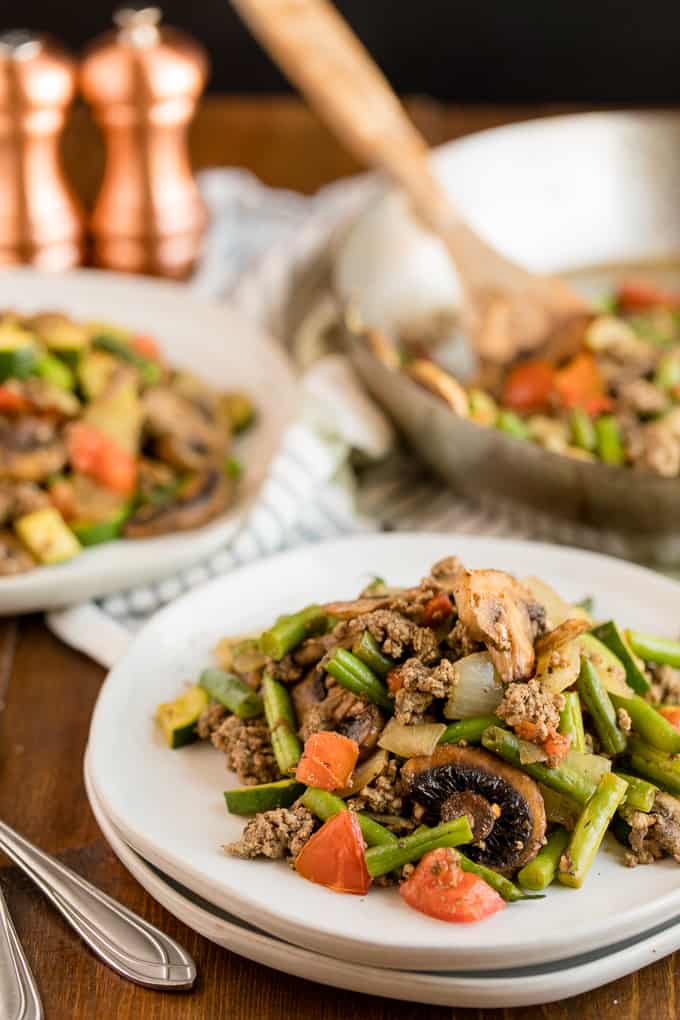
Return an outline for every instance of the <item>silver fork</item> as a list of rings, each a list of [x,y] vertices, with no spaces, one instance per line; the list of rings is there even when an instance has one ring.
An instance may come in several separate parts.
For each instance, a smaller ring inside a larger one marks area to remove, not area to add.
[[[5,1020],[43,1020],[43,1011],[40,996],[32,973],[16,933],[4,896],[0,890],[0,1016]]]
[[[174,990],[190,988],[196,979],[196,966],[188,953],[172,939],[49,855],[40,850],[0,820],[0,848],[45,894],[73,928],[102,960],[123,977],[143,986],[159,990]],[[5,906],[1,922],[6,937],[3,957],[0,961],[0,978],[13,967],[23,974],[22,992],[26,997],[32,991],[38,1011],[0,1013],[4,1020],[5,1014],[13,1020],[39,1020],[42,1014],[34,983]],[[4,1000],[0,991],[0,1006]]]

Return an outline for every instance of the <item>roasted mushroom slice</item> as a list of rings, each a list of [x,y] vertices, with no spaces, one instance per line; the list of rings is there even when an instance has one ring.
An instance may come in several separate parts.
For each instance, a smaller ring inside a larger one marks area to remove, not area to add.
[[[228,447],[230,436],[229,426],[222,414],[206,405],[175,391],[168,386],[159,386],[148,389],[143,399],[147,429],[156,441],[156,452],[161,459],[178,467],[190,470],[198,470],[218,461],[223,457]]]
[[[36,565],[34,559],[13,533],[7,530],[0,530],[0,576],[11,576],[32,570]]]
[[[224,511],[231,501],[233,490],[233,484],[218,467],[197,473],[183,490],[180,498],[165,504],[144,504],[128,520],[123,531],[124,537],[137,538],[150,537],[165,534],[169,532],[194,529],[206,523]]]
[[[406,366],[405,370],[410,377],[445,402],[456,415],[467,418],[469,414],[468,398],[465,390],[458,381],[433,362],[425,359],[415,359]]]
[[[512,872],[520,868],[537,854],[542,844],[546,827],[545,808],[537,784],[525,774],[481,749],[456,746],[442,746],[431,755],[410,759],[402,769],[401,777],[412,799],[424,808],[433,820],[455,818],[455,811],[469,815],[477,843],[465,851],[473,860],[502,872]]]
[[[461,570],[455,579],[453,590],[458,616],[472,639],[486,644],[495,667],[502,681],[506,683],[531,677],[535,660],[534,643],[535,630],[532,615],[534,603],[529,594],[515,578],[504,572],[496,570]]]
[[[26,417],[12,423],[7,423],[0,428],[0,478],[9,478],[17,480],[38,482],[60,471],[66,462],[67,456],[66,449],[53,424],[36,418]]]
[[[367,705],[366,709],[358,715],[344,719],[337,727],[337,732],[355,741],[360,748],[359,761],[365,760],[372,752],[376,746],[381,733],[385,725],[384,717],[376,705]]]

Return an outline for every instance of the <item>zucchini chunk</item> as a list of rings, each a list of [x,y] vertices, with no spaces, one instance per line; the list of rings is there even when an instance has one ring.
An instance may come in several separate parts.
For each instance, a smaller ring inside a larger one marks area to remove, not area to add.
[[[0,323],[0,382],[10,378],[26,379],[33,371],[38,359],[38,351],[33,335],[16,323]]]
[[[81,551],[80,543],[56,508],[48,507],[18,518],[14,524],[16,533],[40,564],[49,565],[60,563],[71,559]]]
[[[250,815],[278,808],[290,806],[305,791],[305,785],[292,778],[253,786],[241,787],[225,791],[224,795],[227,807],[230,813],[240,815]]]
[[[177,749],[197,740],[196,727],[201,714],[208,704],[208,693],[201,687],[196,685],[189,688],[172,702],[160,704],[156,711],[156,719],[162,730],[168,745],[171,749]]]

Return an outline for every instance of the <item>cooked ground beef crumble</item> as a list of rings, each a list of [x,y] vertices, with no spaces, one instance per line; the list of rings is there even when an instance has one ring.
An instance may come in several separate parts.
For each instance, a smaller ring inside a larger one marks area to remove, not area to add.
[[[224,846],[224,850],[229,855],[247,859],[262,856],[272,859],[280,859],[286,857],[295,858],[312,835],[317,823],[313,815],[303,805],[297,805],[289,809],[279,808],[258,814],[248,822],[239,841]]]
[[[280,777],[270,740],[269,728],[263,718],[251,720],[241,720],[236,716],[232,715],[225,718],[216,730],[212,732],[211,739],[214,746],[225,754],[227,768],[237,773],[240,782],[244,785],[255,785],[274,781]]]
[[[565,702],[564,696],[547,691],[537,680],[530,680],[526,683],[510,683],[506,689],[503,699],[496,710],[496,714],[513,728],[525,722],[534,724],[536,728],[536,742],[542,743],[559,728],[560,714]]]

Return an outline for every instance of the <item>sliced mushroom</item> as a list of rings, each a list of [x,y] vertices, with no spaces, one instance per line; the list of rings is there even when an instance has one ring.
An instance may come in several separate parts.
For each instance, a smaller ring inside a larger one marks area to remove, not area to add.
[[[527,678],[532,675],[535,660],[534,645],[534,624],[532,617],[533,600],[517,580],[505,572],[494,570],[461,571],[456,577],[453,592],[459,617],[472,639],[485,642],[495,667],[502,681],[507,683]]]
[[[430,817],[439,820],[445,815],[450,819],[456,809],[473,818],[473,833],[476,828],[485,834],[465,851],[473,860],[502,872],[512,872],[520,868],[537,854],[543,842],[546,826],[545,808],[537,785],[529,776],[485,751],[477,748],[446,745],[439,748],[430,756],[410,759],[402,769],[401,778],[412,799],[424,808]]]
[[[469,413],[468,397],[464,388],[450,375],[434,363],[425,359],[415,359],[407,365],[405,370],[409,376],[445,402],[455,414],[461,417],[468,417]]]
[[[376,705],[367,705],[366,709],[358,715],[346,718],[337,727],[337,732],[353,740],[358,744],[360,749],[359,760],[362,761],[369,756],[376,746],[381,733],[385,725],[384,717]]]
[[[148,389],[143,399],[149,433],[155,438],[157,454],[162,460],[187,470],[198,470],[218,461],[225,453],[229,443],[230,433],[228,425],[221,414],[174,390],[168,386],[159,386]]]
[[[326,687],[323,681],[323,670],[312,669],[301,681],[290,688],[291,697],[296,716],[301,726],[305,723],[308,715],[312,709],[319,709],[326,697],[327,693]]]
[[[394,594],[386,596],[367,596],[354,600],[324,604],[323,608],[324,612],[341,620],[348,620],[375,611],[373,610],[388,608],[394,601]]]
[[[215,468],[196,474],[191,483],[183,492],[181,498],[167,504],[144,504],[128,519],[123,532],[125,537],[140,538],[161,535],[170,532],[194,529],[206,523],[224,511],[231,501],[233,490],[233,483],[229,481],[221,470]]]
[[[392,337],[379,328],[371,328],[366,331],[366,340],[372,352],[376,357],[386,367],[391,370],[398,370],[400,366],[401,362],[399,351]]]
[[[51,423],[35,418],[25,417],[13,423],[3,425],[0,429],[0,478],[8,478],[17,480],[38,482],[61,470],[67,459],[66,449],[55,428]]]
[[[3,530],[0,533],[0,576],[11,576],[32,570],[36,564],[31,555],[11,531]]]
[[[535,651],[537,658],[549,652],[557,650],[570,641],[590,629],[592,623],[583,619],[567,619],[537,640],[535,644]]]

